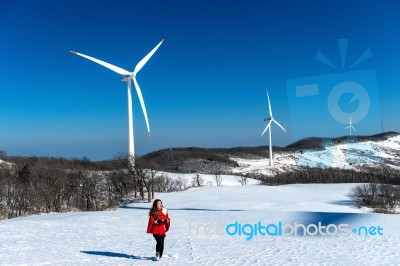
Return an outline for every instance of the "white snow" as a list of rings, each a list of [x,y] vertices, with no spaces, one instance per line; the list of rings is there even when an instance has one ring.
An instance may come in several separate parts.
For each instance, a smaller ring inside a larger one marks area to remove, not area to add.
[[[155,254],[155,241],[152,236],[146,233],[149,203],[133,204],[126,208],[99,212],[55,213],[0,221],[0,265],[152,265],[156,263],[163,265],[397,265],[400,258],[400,237],[398,233],[399,215],[369,214],[367,210],[356,209],[347,195],[355,184],[309,184],[305,185],[266,186],[218,186],[195,188],[175,193],[156,193],[156,197],[162,199],[171,216],[171,228],[166,237],[164,255],[160,262],[153,261]],[[349,228],[380,226],[383,230],[383,235],[367,236],[363,233],[359,235],[352,233],[348,236],[255,236],[250,240],[246,240],[246,236],[229,236],[225,231],[226,226],[235,222],[243,224],[253,224],[259,221],[263,224],[291,223],[318,224],[318,221],[329,224],[350,224]]]
[[[166,234],[164,255],[160,262],[154,262],[155,240],[146,231],[150,203],[134,203],[125,208],[99,212],[53,213],[0,221],[0,265],[152,265],[156,263],[163,265],[398,265],[400,258],[400,238],[398,227],[400,223],[400,215],[376,214],[365,208],[357,209],[348,194],[356,184],[303,184],[279,186],[260,186],[255,179],[248,179],[248,186],[242,186],[234,175],[222,175],[222,186],[216,186],[215,176],[201,174],[205,186],[172,193],[156,193],[156,197],[162,199],[171,217],[171,230]],[[267,159],[251,160],[233,158],[240,166],[232,169],[232,173],[260,173],[269,175],[302,165],[330,167],[352,168],[359,164],[378,165],[383,158],[389,160],[391,167],[399,167],[400,135],[384,141],[352,143],[335,145],[319,151],[304,151],[300,153],[274,153],[274,166],[269,168]],[[347,224],[349,230],[358,229],[362,234],[350,232],[348,236],[302,236],[263,236],[259,234],[248,240],[246,235],[229,236],[224,229],[233,227],[234,223],[245,225],[248,231],[253,224],[290,224],[301,223],[305,225],[322,223],[336,226]],[[163,173],[174,179],[186,180],[189,185],[195,174]],[[370,230],[367,236],[362,226]]]
[[[249,172],[254,173],[258,173],[271,176],[278,172],[283,172],[292,168],[303,167],[313,167],[328,168],[333,167],[349,169],[355,169],[359,166],[367,165],[379,167],[383,162],[387,165],[393,168],[400,169],[400,134],[399,136],[391,137],[386,140],[378,141],[351,142],[343,144],[328,146],[321,150],[305,150],[302,152],[273,152],[273,167],[269,166],[268,158],[253,160],[246,160],[239,158],[231,158],[240,165],[236,168],[232,168],[232,173],[244,173]],[[384,159],[388,159],[392,162],[384,162]]]
[[[400,135],[392,137],[391,137],[384,141],[378,142],[378,145],[384,147],[385,147],[393,149],[400,150]]]

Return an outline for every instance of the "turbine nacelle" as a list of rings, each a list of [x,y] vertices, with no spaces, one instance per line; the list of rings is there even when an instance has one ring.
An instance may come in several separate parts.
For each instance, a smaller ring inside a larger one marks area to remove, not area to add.
[[[124,81],[129,82],[131,79],[132,81],[133,75],[124,75],[121,77],[121,81]]]

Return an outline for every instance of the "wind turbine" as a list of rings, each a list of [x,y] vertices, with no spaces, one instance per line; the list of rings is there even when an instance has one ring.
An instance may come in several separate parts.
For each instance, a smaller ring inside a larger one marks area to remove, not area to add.
[[[352,136],[352,128],[355,132],[356,131],[354,127],[352,125],[352,120],[350,115],[350,120],[349,125],[344,129],[348,129],[349,127],[350,132],[350,136]]]
[[[273,118],[271,106],[269,96],[267,91],[268,104],[269,108],[269,113],[270,117],[269,118],[265,118],[264,121],[269,121],[266,127],[262,133],[261,132],[261,137],[269,128],[269,165],[271,166],[273,165],[272,154],[272,139],[271,126],[272,122],[273,122],[286,132],[286,130]]]
[[[148,132],[148,136],[150,139],[150,129],[145,105],[141,91],[136,79],[136,75],[156,51],[164,41],[164,39],[152,50],[137,64],[132,73],[126,70],[103,61],[71,50],[70,52],[77,55],[81,56],[85,58],[101,65],[121,75],[121,80],[127,83],[128,114],[128,127],[129,145],[128,154],[130,158],[132,165],[134,165],[134,146],[133,119],[132,106],[131,83],[132,79],[143,111],[147,127]]]

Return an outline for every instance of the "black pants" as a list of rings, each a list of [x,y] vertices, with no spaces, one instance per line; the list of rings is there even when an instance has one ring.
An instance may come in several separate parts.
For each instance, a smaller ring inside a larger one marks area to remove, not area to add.
[[[153,234],[153,236],[155,239],[157,243],[156,246],[156,252],[159,252],[160,253],[160,257],[162,257],[164,246],[164,241],[165,235],[161,235]]]

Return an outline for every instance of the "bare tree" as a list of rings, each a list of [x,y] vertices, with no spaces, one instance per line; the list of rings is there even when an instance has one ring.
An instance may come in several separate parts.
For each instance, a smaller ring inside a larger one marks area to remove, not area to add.
[[[222,175],[222,168],[221,164],[217,163],[214,163],[212,167],[211,166],[212,170],[211,171],[213,172],[214,178],[217,186],[221,186],[223,180]]]
[[[353,188],[349,196],[351,198],[355,201],[358,207],[368,207],[373,208],[375,212],[382,213],[395,213],[395,208],[399,205],[400,199],[400,191],[398,187],[390,184],[384,184],[370,183],[368,184],[361,184]]]
[[[165,193],[166,192],[170,192],[175,191],[174,180],[173,182],[172,178],[167,175],[163,173],[162,175],[163,181],[163,185]]]
[[[216,184],[217,186],[221,186],[222,184],[223,179],[221,175],[217,175],[213,176],[215,177]]]
[[[121,153],[114,156],[115,161],[114,170],[110,171],[107,176],[115,191],[118,196],[119,197],[128,195],[133,192],[136,199],[138,191],[143,199],[144,189],[144,182],[143,184],[144,174],[142,168],[137,164],[132,164],[133,159],[130,155]]]
[[[200,173],[196,173],[195,176],[193,176],[192,180],[193,186],[199,186],[199,187],[203,185],[205,181],[204,178],[201,177]]]
[[[16,216],[17,208],[15,199],[17,187],[16,189],[16,180],[13,174],[16,170],[15,168],[9,169],[11,168],[0,168],[0,209],[1,215],[0,219],[7,218],[12,218]]]
[[[237,176],[237,181],[243,186],[247,185],[247,181],[248,177],[246,176]]]
[[[134,187],[131,178],[129,178],[129,174],[127,170],[125,169],[116,169],[106,173],[106,176],[110,186],[112,187],[112,189],[117,196],[117,197],[127,195],[130,193],[128,192],[134,189]]]
[[[188,179],[181,176],[179,176],[176,181],[177,185],[180,189],[181,190],[185,190],[189,188],[189,183]]]
[[[144,169],[143,171],[144,177],[143,175],[143,180],[144,188],[146,189],[147,193],[147,198],[148,202],[151,202],[154,196],[154,185],[156,176],[158,172],[157,170],[151,169]]]
[[[163,173],[160,175],[156,176],[154,184],[155,184],[155,190],[158,191],[163,192],[167,192],[180,191],[181,189],[181,182],[180,184],[179,180],[174,180],[170,177],[168,176],[164,173]]]
[[[35,194],[37,197],[36,208],[40,210],[40,212],[61,212],[63,205],[66,200],[66,193],[67,189],[66,184],[67,184],[66,177],[67,176],[66,172],[58,168],[41,165],[37,165],[32,169],[32,173],[34,177],[34,183],[33,185]]]
[[[102,196],[104,188],[105,183],[102,177],[97,173],[80,169],[75,169],[70,171],[68,175],[69,179],[69,186],[71,190],[74,206],[81,210],[90,211],[94,211],[104,209],[104,199]]]
[[[155,187],[156,177],[160,171],[156,170],[160,167],[153,162],[138,160],[136,164],[140,164],[141,167],[144,168],[144,185],[147,191],[147,196],[148,202],[151,202],[154,197],[155,191]]]

